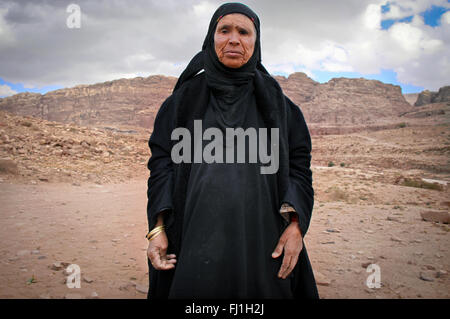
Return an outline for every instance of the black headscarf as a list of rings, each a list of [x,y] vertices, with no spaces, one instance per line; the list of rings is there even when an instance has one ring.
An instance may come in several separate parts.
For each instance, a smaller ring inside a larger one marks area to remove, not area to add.
[[[248,83],[254,75],[256,69],[268,74],[267,70],[262,66],[261,61],[260,30],[260,22],[258,16],[246,5],[239,3],[226,3],[218,8],[211,19],[207,34],[202,45],[202,49],[190,62],[187,67],[180,76],[174,89],[175,92],[181,85],[193,77],[204,68],[209,86],[213,87],[218,85],[218,83],[231,84],[236,85]],[[256,40],[253,54],[247,63],[239,68],[228,68],[219,61],[214,48],[214,35],[218,21],[224,16],[232,13],[239,13],[247,16],[253,21],[256,32]]]

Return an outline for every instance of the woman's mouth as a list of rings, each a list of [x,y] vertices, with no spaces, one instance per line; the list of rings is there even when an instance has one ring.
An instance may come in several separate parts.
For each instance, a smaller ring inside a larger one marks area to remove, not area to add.
[[[225,51],[225,56],[228,57],[233,57],[231,58],[239,57],[243,55],[243,53],[239,51],[229,50],[231,51]]]

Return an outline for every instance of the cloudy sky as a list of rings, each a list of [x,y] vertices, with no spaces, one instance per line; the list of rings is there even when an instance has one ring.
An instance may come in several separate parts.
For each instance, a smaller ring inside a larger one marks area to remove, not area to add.
[[[59,88],[155,74],[179,76],[189,61],[200,49],[212,14],[223,1],[205,0],[80,0],[14,1],[0,0],[0,97],[26,91],[43,93]],[[304,72],[316,81],[325,82],[334,77],[364,77],[402,86],[403,93],[419,92],[425,89],[436,90],[443,85],[450,85],[450,0],[403,0],[397,1],[375,0],[292,0],[288,1],[255,0],[242,2],[248,5],[259,15],[261,22],[263,63],[272,74],[286,75],[298,71]],[[75,6],[80,9],[79,29],[77,26],[77,12]]]

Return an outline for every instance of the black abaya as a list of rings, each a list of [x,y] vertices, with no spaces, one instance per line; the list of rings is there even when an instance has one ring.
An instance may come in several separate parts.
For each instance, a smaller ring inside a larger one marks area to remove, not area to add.
[[[291,277],[283,280],[277,277],[282,258],[273,259],[271,255],[285,227],[286,223],[279,213],[276,174],[260,174],[260,163],[244,163],[196,163],[192,164],[186,200],[182,239],[183,245],[179,254],[173,281],[168,298],[292,298]],[[266,127],[258,110],[252,94],[250,99],[240,111],[233,113],[233,109],[221,109],[213,96],[203,120],[203,131],[210,127],[225,129],[227,123],[226,119],[240,122],[242,129]],[[225,143],[221,143],[224,155],[227,151]],[[249,145],[247,140],[245,151],[249,154]],[[235,142],[234,149],[236,154],[237,147]],[[205,146],[210,141],[204,141]]]
[[[149,261],[149,298],[318,298],[317,290],[311,266],[304,245],[295,268],[287,279],[278,279],[277,274],[281,266],[283,256],[273,260],[271,255],[286,225],[279,211],[282,203],[287,203],[294,207],[298,216],[301,233],[305,236],[309,225],[314,199],[310,166],[311,141],[308,129],[300,109],[285,96],[278,84],[267,72],[260,62],[259,19],[249,8],[241,4],[225,4],[218,9],[211,20],[210,27],[201,52],[194,57],[180,77],[172,95],[164,102],[157,115],[149,144],[152,155],[148,164],[151,174],[148,181],[148,202],[147,211],[149,230],[155,226],[157,216],[163,209],[168,209],[164,216],[169,246],[167,253],[176,253],[177,263],[174,270],[164,271],[155,270]],[[171,132],[178,127],[187,128],[193,138],[194,120],[203,120],[203,130],[209,127],[219,127],[224,133],[226,127],[267,128],[270,137],[270,128],[279,128],[279,168],[275,174],[260,174],[261,163],[249,163],[248,157],[244,163],[174,163],[171,158]],[[258,32],[254,54],[244,66],[238,69],[228,69],[218,61],[213,49],[213,34],[219,17],[230,13],[242,13],[252,19]],[[197,74],[202,68],[206,72]]]

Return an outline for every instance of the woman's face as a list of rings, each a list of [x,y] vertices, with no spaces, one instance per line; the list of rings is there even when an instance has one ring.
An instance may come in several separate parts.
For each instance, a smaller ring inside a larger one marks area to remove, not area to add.
[[[232,68],[238,68],[247,63],[253,54],[256,40],[256,31],[253,22],[245,15],[235,13],[226,15],[220,19],[217,25],[214,37],[215,51],[220,62],[226,66]]]

